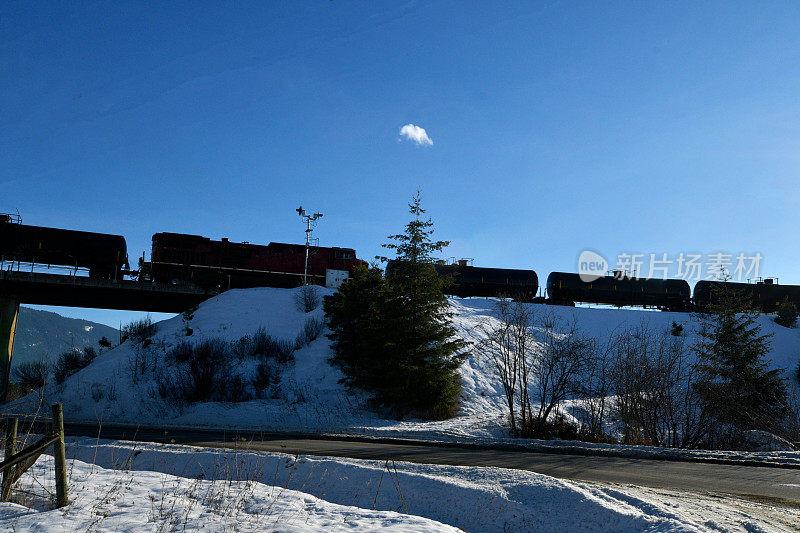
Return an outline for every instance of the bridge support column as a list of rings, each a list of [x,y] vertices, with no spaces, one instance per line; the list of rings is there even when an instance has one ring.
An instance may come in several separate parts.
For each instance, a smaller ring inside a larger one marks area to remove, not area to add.
[[[0,297],[0,402],[5,403],[7,399],[14,340],[19,310],[19,302],[12,299]]]

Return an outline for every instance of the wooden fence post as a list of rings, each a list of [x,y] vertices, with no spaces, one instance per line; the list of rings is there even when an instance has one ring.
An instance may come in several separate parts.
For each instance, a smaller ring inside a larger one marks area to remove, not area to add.
[[[4,458],[7,459],[12,456],[15,452],[17,436],[18,422],[17,418],[11,418],[6,420],[6,435],[4,453]],[[5,502],[9,499],[14,478],[14,469],[3,471],[2,480],[0,487],[0,501]]]
[[[53,445],[54,451],[57,507],[65,507],[68,503],[66,467],[64,431],[63,420],[63,408],[61,403],[52,405],[53,432],[58,437]]]

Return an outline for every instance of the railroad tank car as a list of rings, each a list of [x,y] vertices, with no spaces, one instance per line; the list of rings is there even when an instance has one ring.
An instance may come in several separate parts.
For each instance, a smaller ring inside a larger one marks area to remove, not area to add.
[[[128,269],[127,245],[123,236],[73,230],[25,225],[14,222],[8,215],[0,217],[0,260],[50,265],[84,268],[89,269],[89,276],[95,278],[118,279],[121,275],[121,271]]]
[[[547,292],[550,302],[570,305],[576,302],[606,304],[618,306],[645,306],[675,311],[688,310],[691,303],[690,287],[685,280],[605,276],[590,282],[583,281],[579,274],[558,272],[552,272],[547,278]]]
[[[493,268],[469,266],[464,261],[457,264],[442,264],[434,263],[433,266],[439,275],[451,277],[452,283],[443,291],[447,294],[459,297],[497,297],[506,296],[521,300],[529,301],[536,297],[538,289],[538,277],[535,271],[531,270]],[[389,276],[396,264],[396,260],[392,260],[387,263],[386,271]]]
[[[204,287],[241,288],[264,286],[290,288],[302,284],[305,264],[305,245],[274,243],[264,245],[231,242],[224,238],[218,241],[202,236],[161,232],[153,235],[151,261],[141,263],[144,276],[162,282],[189,281]],[[352,274],[354,268],[363,262],[356,258],[355,250],[347,248],[311,246],[309,250],[308,267],[308,281],[313,284],[335,287]]]
[[[753,308],[765,313],[770,313],[775,311],[781,303],[787,299],[796,305],[800,307],[800,286],[794,285],[781,285],[769,279],[753,283],[746,283],[703,280],[696,282],[694,289],[694,302],[699,311],[707,311],[710,305],[718,302],[720,293],[725,290],[731,290],[741,295]]]
[[[434,264],[436,271],[442,276],[448,276],[452,278],[452,284],[446,289],[446,293],[461,297],[494,297],[507,296],[522,300],[531,300],[536,297],[538,289],[538,277],[535,271],[529,270],[477,267],[459,264],[449,265]]]

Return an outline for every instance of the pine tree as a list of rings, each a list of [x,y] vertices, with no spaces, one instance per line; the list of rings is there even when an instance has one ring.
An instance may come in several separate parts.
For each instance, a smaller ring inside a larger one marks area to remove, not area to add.
[[[770,370],[764,356],[770,351],[771,334],[762,334],[757,312],[748,309],[746,298],[732,290],[726,288],[718,292],[717,303],[712,306],[709,314],[702,317],[702,326],[699,332],[700,337],[693,347],[705,376],[698,385],[698,391],[715,419],[726,427],[741,431],[753,429],[776,430],[786,413],[786,385],[780,370]]]
[[[399,418],[409,415],[439,419],[452,416],[457,409],[460,392],[460,377],[457,371],[466,356],[464,350],[468,344],[456,337],[447,303],[441,289],[448,281],[439,277],[433,266],[433,254],[449,244],[444,241],[432,241],[433,225],[432,220],[421,218],[424,213],[418,192],[409,206],[413,219],[406,225],[404,233],[390,236],[394,242],[383,246],[396,251],[397,257],[385,278],[376,266],[357,268],[352,277],[344,282],[337,293],[325,298],[324,304],[334,355],[331,361],[343,370],[345,383],[371,392],[376,404],[390,408]]]
[[[106,350],[110,349],[112,345],[110,341],[104,336],[98,341],[99,348],[100,346],[100,350],[101,354],[104,350]]]
[[[776,318],[773,320],[778,324],[785,327],[795,327],[798,317],[798,311],[797,306],[786,297],[786,298],[779,306],[776,312]]]
[[[427,418],[445,418],[453,415],[457,408],[460,391],[460,378],[457,371],[466,356],[467,343],[456,337],[456,332],[451,323],[452,316],[442,290],[447,281],[438,276],[433,265],[433,253],[443,250],[450,242],[432,240],[433,224],[431,218],[423,218],[425,211],[421,206],[419,190],[408,207],[413,219],[406,225],[404,233],[388,236],[394,242],[382,246],[396,252],[396,258],[391,272],[387,274],[386,295],[382,320],[386,337],[385,356],[389,362],[385,379],[389,380],[383,394],[384,401],[396,407],[400,415],[411,413]]]
[[[359,265],[354,271],[353,275],[343,283],[337,292],[324,298],[323,306],[331,333],[326,336],[331,340],[334,353],[331,362],[341,368],[345,376],[341,381],[348,385],[373,391],[380,388],[380,366],[383,360],[382,354],[384,341],[381,329],[381,317],[385,292],[385,283],[382,271],[374,265],[370,267]]]

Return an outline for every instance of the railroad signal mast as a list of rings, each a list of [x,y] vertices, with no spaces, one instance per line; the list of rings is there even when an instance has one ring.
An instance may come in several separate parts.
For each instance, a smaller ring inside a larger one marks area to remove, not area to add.
[[[305,254],[305,260],[303,280],[303,284],[307,286],[307,275],[309,254],[309,250],[311,241],[312,227],[312,223],[315,223],[317,219],[321,218],[324,215],[321,213],[307,214],[302,205],[296,210],[300,216],[305,220],[307,227],[305,231],[306,235]]]

